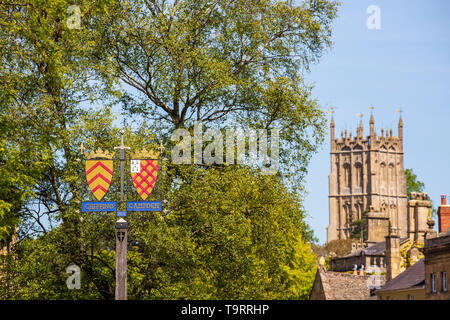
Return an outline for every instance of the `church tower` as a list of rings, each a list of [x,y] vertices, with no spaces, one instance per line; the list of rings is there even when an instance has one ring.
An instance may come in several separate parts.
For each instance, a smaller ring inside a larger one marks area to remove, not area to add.
[[[403,148],[403,123],[400,115],[398,126],[398,137],[393,135],[392,128],[390,131],[381,129],[381,135],[377,136],[374,127],[373,113],[370,119],[370,135],[365,137],[363,133],[363,125],[361,120],[353,139],[351,133],[341,132],[341,138],[335,139],[335,119],[331,118],[331,172],[329,176],[329,225],[327,229],[327,241],[351,238],[351,223],[362,218],[364,213],[371,208],[388,216],[392,231],[396,232],[401,238],[407,237],[407,210],[406,177],[404,171]]]

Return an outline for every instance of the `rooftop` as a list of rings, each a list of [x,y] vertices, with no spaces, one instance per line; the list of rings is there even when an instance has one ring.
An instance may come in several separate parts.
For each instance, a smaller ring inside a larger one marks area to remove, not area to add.
[[[421,259],[412,266],[408,268],[403,272],[393,279],[387,282],[381,289],[377,290],[377,292],[382,292],[386,291],[406,289],[415,287],[419,288],[423,288],[425,285],[425,272],[424,259]]]
[[[365,248],[358,249],[354,252],[347,255],[343,257],[337,257],[337,259],[341,258],[345,258],[355,256],[360,256],[362,252],[367,256],[376,255],[374,256],[384,255],[384,254],[386,250],[386,245],[385,241],[381,242],[378,242]],[[401,245],[409,240],[409,238],[401,238],[400,241],[400,245]]]
[[[450,229],[445,232],[440,234],[436,237],[434,238],[426,239],[425,244],[425,248],[428,248],[442,245],[449,244],[450,244]]]
[[[325,296],[327,300],[367,300],[370,296],[370,275],[362,276],[338,272],[328,271],[322,269],[318,271],[321,278]],[[382,275],[381,284],[385,283],[385,277]]]

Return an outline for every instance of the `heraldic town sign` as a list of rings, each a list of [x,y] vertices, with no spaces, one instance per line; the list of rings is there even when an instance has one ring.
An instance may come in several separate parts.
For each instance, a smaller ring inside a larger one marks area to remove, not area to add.
[[[100,148],[96,152],[84,153],[86,157],[85,172],[88,185],[93,195],[98,201],[82,202],[82,212],[117,212],[117,216],[126,216],[126,211],[117,211],[117,203],[114,201],[101,201],[108,191],[111,184],[114,171],[114,158],[115,152],[111,154],[107,151],[103,152]],[[135,153],[131,153],[130,169],[132,182],[135,189],[143,201],[127,201],[127,211],[161,211],[161,201],[146,201],[154,188],[158,174],[159,152],[149,151],[144,149]],[[123,184],[120,191],[123,192]]]

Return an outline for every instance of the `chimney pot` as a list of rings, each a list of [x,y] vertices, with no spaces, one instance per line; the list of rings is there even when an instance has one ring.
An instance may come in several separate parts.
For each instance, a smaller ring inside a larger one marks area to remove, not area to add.
[[[438,216],[438,227],[439,233],[444,232],[446,232],[449,228],[450,230],[450,206],[447,205],[446,200],[447,196],[445,195],[441,195],[441,204],[439,207],[437,212]]]

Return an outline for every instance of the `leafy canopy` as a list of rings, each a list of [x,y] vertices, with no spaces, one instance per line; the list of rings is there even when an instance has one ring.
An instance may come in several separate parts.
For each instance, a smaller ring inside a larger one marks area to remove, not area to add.
[[[85,181],[83,157],[78,148],[82,142],[88,150],[100,148],[110,150],[118,144],[120,114],[127,144],[133,149],[155,148],[161,140],[167,146],[172,129],[183,126],[191,127],[194,120],[203,120],[209,127],[222,129],[226,127],[280,129],[283,174],[296,174],[299,191],[311,155],[324,138],[324,116],[303,75],[331,44],[331,23],[336,16],[337,2],[327,0],[289,1],[205,1],[121,1],[117,0],[79,1],[81,29],[69,29],[67,9],[74,3],[66,0],[31,0],[24,3],[7,0],[0,4],[0,240],[8,242],[17,225],[19,238],[13,254],[0,257],[0,297],[10,299],[113,299],[115,266],[113,216],[80,213],[80,202],[92,197]],[[136,299],[255,298],[297,299],[306,297],[313,280],[315,260],[307,242],[312,240],[299,196],[281,176],[262,176],[259,171],[236,165],[228,167],[176,166],[168,162],[161,162],[162,169],[152,197],[165,203],[165,212],[153,215],[134,215],[130,217],[129,296]],[[68,290],[66,268],[72,264],[81,266],[82,290]],[[116,174],[105,200],[118,200],[118,178]],[[130,198],[137,197],[129,180],[124,188]],[[169,149],[163,156],[171,159]]]
[[[425,187],[424,183],[418,180],[417,176],[414,173],[412,169],[405,169],[407,194],[409,195],[412,192],[423,192]]]
[[[309,158],[323,139],[325,122],[324,113],[311,95],[311,88],[304,80],[304,74],[331,44],[331,24],[337,13],[337,2],[325,0],[310,0],[301,2],[265,0],[200,0],[150,1],[138,0],[133,2],[115,1],[110,10],[93,22],[92,27],[101,30],[93,56],[97,58],[97,70],[107,84],[115,83],[123,109],[133,115],[143,116],[156,122],[161,132],[170,133],[174,127],[191,127],[194,121],[202,121],[209,127],[237,126],[244,128],[280,129],[281,147],[281,156],[284,172],[294,174],[299,178],[304,175]]]

